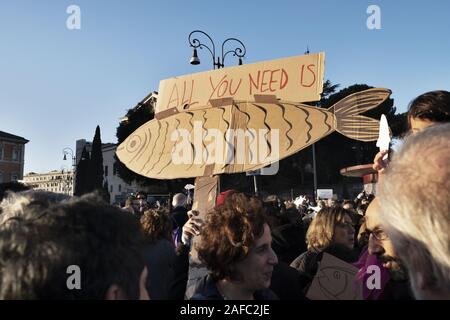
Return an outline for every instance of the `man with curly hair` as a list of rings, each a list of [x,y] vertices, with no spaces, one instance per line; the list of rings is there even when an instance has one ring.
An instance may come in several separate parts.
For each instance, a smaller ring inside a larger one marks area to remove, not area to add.
[[[246,196],[245,194],[236,192],[230,195],[221,206],[216,206],[206,217],[201,233],[201,240],[197,246],[197,250],[200,261],[208,268],[209,272],[197,285],[192,300],[256,300],[277,299],[276,295],[269,289],[274,267],[279,261],[271,246],[272,238],[262,202],[255,198]]]

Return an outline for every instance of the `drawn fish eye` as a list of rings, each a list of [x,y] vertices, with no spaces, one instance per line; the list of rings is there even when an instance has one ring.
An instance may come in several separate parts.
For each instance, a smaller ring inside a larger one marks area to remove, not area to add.
[[[140,146],[142,142],[142,140],[140,136],[139,135],[135,135],[131,137],[126,147],[127,151],[131,153],[137,152],[136,151]]]

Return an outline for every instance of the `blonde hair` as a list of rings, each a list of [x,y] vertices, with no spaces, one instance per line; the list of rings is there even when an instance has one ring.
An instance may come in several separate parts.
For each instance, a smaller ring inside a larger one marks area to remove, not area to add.
[[[436,293],[450,293],[450,124],[443,124],[430,127],[415,135],[409,137],[398,154],[394,158],[379,187],[379,195],[382,206],[380,214],[384,228],[391,238],[394,246],[399,256],[404,262],[409,272],[414,293],[419,298],[418,287],[426,287]]]
[[[306,238],[308,250],[322,250],[329,246],[333,242],[336,224],[343,221],[346,215],[352,217],[351,213],[347,210],[340,207],[336,206],[334,207],[328,207],[321,209],[311,223],[307,231]]]

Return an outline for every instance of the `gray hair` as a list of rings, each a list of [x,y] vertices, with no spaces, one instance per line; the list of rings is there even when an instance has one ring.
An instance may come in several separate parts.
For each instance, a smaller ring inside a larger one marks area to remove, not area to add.
[[[417,298],[422,298],[419,287],[437,295],[450,294],[450,123],[432,126],[415,135],[409,137],[398,154],[396,154],[379,187],[379,195],[382,206],[380,214],[384,228],[390,237],[399,256],[404,262],[408,269],[413,290]]]
[[[181,207],[186,205],[186,197],[185,195],[181,193],[176,193],[178,194],[175,194],[172,201],[172,205],[174,208],[177,207]]]

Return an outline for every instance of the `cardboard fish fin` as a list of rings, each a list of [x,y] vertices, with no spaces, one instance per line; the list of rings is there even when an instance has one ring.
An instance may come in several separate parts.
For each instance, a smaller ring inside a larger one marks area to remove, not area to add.
[[[389,97],[392,92],[388,89],[380,88],[372,88],[352,94],[339,101],[330,108],[330,112],[334,110],[334,114],[344,116],[361,114],[367,111],[377,107],[382,103]]]
[[[337,124],[336,130],[340,133],[349,138],[366,142],[373,141],[377,140],[379,133],[379,122],[376,120],[368,117],[356,115],[346,118],[342,119],[336,118]]]
[[[377,140],[379,132],[379,121],[362,115],[360,114],[377,107],[387,99],[391,93],[389,89],[375,88],[352,94],[341,100],[328,109],[335,114],[336,122],[336,130],[340,133],[349,138],[367,142]]]

